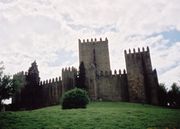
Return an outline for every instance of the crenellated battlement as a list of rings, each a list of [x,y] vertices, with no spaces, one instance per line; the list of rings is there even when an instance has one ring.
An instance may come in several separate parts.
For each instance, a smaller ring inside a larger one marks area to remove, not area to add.
[[[144,70],[142,69],[144,68],[148,69],[146,70],[150,72],[152,71],[152,67],[150,57],[150,51],[148,45],[145,50],[144,46],[140,51],[140,48],[136,49],[138,50],[136,51],[135,47],[132,52],[131,52],[130,48],[128,53],[126,50],[124,51],[125,55],[126,65],[127,71],[130,71],[130,69],[136,71],[138,69]],[[129,68],[130,67],[132,68]]]
[[[65,67],[67,68],[63,68],[62,71],[62,79],[64,79],[68,77],[72,78],[77,75],[77,69],[73,67]]]
[[[124,50],[124,54],[126,55],[138,53],[142,53],[149,52],[150,51],[148,46],[147,45],[146,50],[143,46],[142,49],[138,48],[137,51],[134,47],[132,51],[130,48],[127,52],[127,50]]]
[[[77,75],[77,69],[73,67],[65,67],[67,68],[63,68],[62,71],[62,82],[63,92],[64,92],[71,89],[75,87],[76,81],[75,83],[76,80],[75,79]]]
[[[16,73],[12,76],[27,76],[28,74],[28,72],[21,71]]]
[[[56,83],[58,83],[62,81],[61,77],[55,77],[57,78],[46,79],[48,80],[40,81],[39,85],[40,83],[41,87],[43,85],[50,85]]]
[[[124,68],[123,72],[120,68],[119,70],[114,70],[113,72],[111,71],[101,71],[96,75],[101,76],[119,76],[127,74],[126,70]]]
[[[141,63],[145,63],[147,65],[143,67],[147,67],[150,71],[152,68],[150,58],[150,52],[149,47],[146,47],[146,50],[143,46],[141,50],[140,48],[136,49],[134,49],[136,48],[132,49],[132,52],[130,48],[127,53],[126,49],[125,51],[124,51],[126,63],[126,67],[127,67],[131,66],[133,69],[138,68],[142,68]],[[138,65],[139,63],[139,67],[134,67]],[[127,70],[128,72],[128,69]]]
[[[125,69],[121,70],[121,69],[112,71],[110,65],[109,53],[108,40],[107,38],[100,38],[98,39],[94,38],[89,39],[79,39],[79,64],[84,63],[85,73],[85,84],[81,84],[81,75],[78,70],[74,67],[67,67],[63,68],[61,73],[61,77],[58,77],[45,80],[39,81],[39,73],[38,68],[36,62],[33,62],[28,72],[21,71],[13,75],[13,77],[21,80],[20,89],[12,99],[12,102],[18,107],[27,109],[32,108],[32,109],[52,105],[58,104],[61,102],[59,100],[65,92],[71,90],[79,85],[84,85],[87,90],[89,96],[91,100],[99,100],[99,99],[107,101],[125,101],[145,103],[152,104],[158,104],[157,96],[157,92],[158,80],[156,70],[152,69],[149,47],[135,48],[127,50],[124,50],[126,66],[126,71]],[[36,74],[30,74],[34,72]],[[32,99],[34,101],[28,101]]]
[[[98,41],[95,37],[94,39],[92,38],[90,39],[88,39],[84,40],[86,39],[81,40],[81,39],[78,40],[80,44],[81,43],[87,43],[85,44],[90,43],[103,43],[108,41],[108,39],[106,38],[103,40],[101,37]]]
[[[77,72],[77,69],[73,67],[66,67],[62,69],[63,74],[65,72]]]

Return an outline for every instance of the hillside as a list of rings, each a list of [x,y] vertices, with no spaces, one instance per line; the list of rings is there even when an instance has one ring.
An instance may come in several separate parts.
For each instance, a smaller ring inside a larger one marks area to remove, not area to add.
[[[119,102],[95,102],[88,105],[87,109],[81,109],[63,110],[58,106],[54,106],[36,110],[30,111],[8,112],[0,113],[0,125],[1,129],[122,129],[154,129],[158,128],[165,129],[165,127],[172,128],[176,128],[176,129],[180,128],[180,110],[171,109],[167,109],[159,107],[147,105],[129,103]]]

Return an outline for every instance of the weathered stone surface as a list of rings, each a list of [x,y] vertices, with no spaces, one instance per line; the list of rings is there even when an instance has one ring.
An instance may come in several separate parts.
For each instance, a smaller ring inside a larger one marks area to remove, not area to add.
[[[153,71],[151,63],[149,48],[145,51],[144,47],[141,52],[139,48],[137,53],[134,48],[134,52],[132,54],[129,50],[129,53],[125,52],[125,56],[127,72],[128,83],[129,97],[130,102],[137,102],[157,104],[157,89],[158,83],[157,78],[157,74]]]

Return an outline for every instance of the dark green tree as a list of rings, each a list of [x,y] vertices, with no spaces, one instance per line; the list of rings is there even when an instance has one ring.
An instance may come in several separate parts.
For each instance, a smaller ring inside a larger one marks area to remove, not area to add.
[[[2,77],[0,77],[0,96],[1,106],[2,104],[2,100],[7,99],[9,99],[13,94],[15,90],[15,88],[13,86],[13,82],[11,78],[10,77],[10,76],[5,75]]]
[[[180,87],[176,84],[178,83],[173,83],[170,90],[168,92],[168,102],[170,107],[175,108],[180,108]]]
[[[76,82],[76,87],[79,88],[86,90],[87,90],[86,83],[85,85],[86,80],[86,76],[84,64],[85,63],[81,62],[79,68],[79,74],[77,78],[77,82],[76,80],[77,84]]]
[[[162,106],[167,106],[167,90],[165,86],[165,84],[161,83],[160,82],[158,89],[158,93],[159,105]]]
[[[34,61],[31,65],[31,66],[28,71],[27,82],[28,80],[28,85],[32,86],[31,87],[39,85],[40,78],[39,75],[38,67],[36,61]]]
[[[41,100],[42,96],[42,87],[39,86],[39,82],[40,80],[38,66],[35,60],[31,65],[31,66],[28,70],[28,74],[26,79],[27,81],[25,94],[26,98],[26,104],[25,102],[26,108],[32,109],[37,108],[41,105],[42,101],[41,103],[42,98]]]
[[[17,84],[14,79],[13,79],[8,75],[3,75],[3,68],[4,70],[3,66],[0,66],[0,107],[2,107],[3,103],[2,104],[2,100],[9,99],[11,97],[12,97],[16,90],[18,85]],[[2,65],[2,62],[1,63]]]
[[[16,92],[20,92],[22,88],[26,85],[26,81],[25,83],[24,78],[21,77],[23,76],[13,76],[13,81],[16,86],[17,86],[16,91]]]

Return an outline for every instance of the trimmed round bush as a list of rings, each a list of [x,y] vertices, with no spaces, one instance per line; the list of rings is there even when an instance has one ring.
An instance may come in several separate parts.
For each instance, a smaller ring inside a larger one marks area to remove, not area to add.
[[[62,109],[66,109],[79,108],[86,108],[86,106],[89,102],[89,98],[86,91],[78,88],[76,88],[71,90],[70,90],[65,93],[62,98]]]

